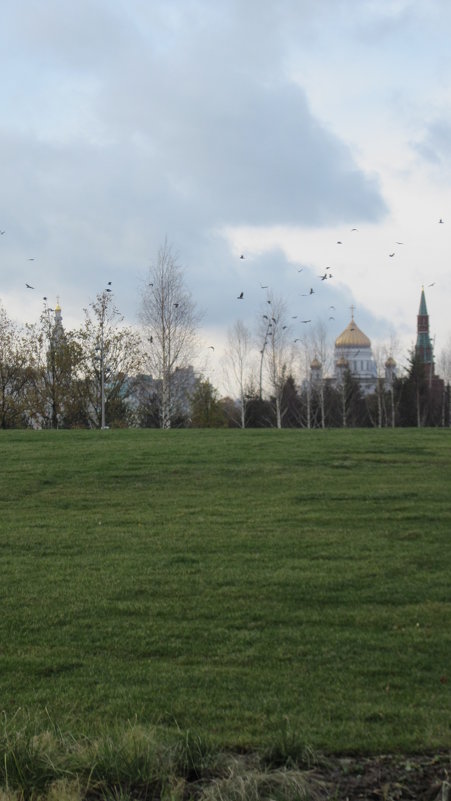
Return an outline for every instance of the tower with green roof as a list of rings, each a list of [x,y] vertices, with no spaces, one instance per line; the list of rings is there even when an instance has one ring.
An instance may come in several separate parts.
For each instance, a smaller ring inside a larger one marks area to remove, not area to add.
[[[417,316],[417,337],[415,349],[415,354],[422,364],[423,364],[431,379],[434,373],[433,348],[429,333],[429,318],[423,286],[421,294],[419,312]]]

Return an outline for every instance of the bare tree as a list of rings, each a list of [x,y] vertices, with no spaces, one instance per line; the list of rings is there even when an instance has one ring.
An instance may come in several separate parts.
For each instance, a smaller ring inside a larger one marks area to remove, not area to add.
[[[444,427],[446,416],[446,397],[448,400],[448,426],[451,427],[451,392],[450,388],[451,382],[451,337],[450,337],[447,344],[440,354],[438,361],[438,369],[440,374],[444,381],[444,388],[442,406],[442,424]]]
[[[292,362],[293,353],[289,341],[289,326],[287,320],[286,307],[284,301],[272,294],[268,299],[267,306],[269,310],[261,319],[260,323],[259,340],[263,341],[262,356],[265,362],[267,378],[270,392],[273,399],[277,428],[281,428],[284,414],[282,404],[284,384],[289,374]]]
[[[325,402],[325,374],[332,371],[333,365],[333,355],[326,327],[320,320],[301,338],[301,372],[304,376],[304,382],[306,397],[306,424],[309,429],[312,425],[312,410],[316,410],[313,416],[315,418],[319,409],[320,425],[324,430],[326,425]],[[313,422],[314,426],[319,423]]]
[[[170,245],[166,241],[158,251],[156,263],[150,267],[148,280],[141,294],[140,318],[144,329],[144,343],[146,363],[158,386],[161,428],[168,429],[176,412],[177,394],[173,391],[174,379],[177,369],[186,368],[195,354],[197,343],[197,330],[201,318],[185,285],[182,269]]]
[[[248,389],[252,382],[252,339],[250,331],[242,321],[238,320],[227,332],[227,344],[224,359],[224,366],[225,380],[234,396],[238,396],[239,417],[240,427],[245,429],[246,423],[246,408],[249,396]]]

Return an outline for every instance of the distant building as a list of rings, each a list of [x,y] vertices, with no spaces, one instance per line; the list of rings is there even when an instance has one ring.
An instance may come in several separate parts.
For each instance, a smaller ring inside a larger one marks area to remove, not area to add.
[[[377,381],[377,366],[373,357],[370,339],[363,333],[354,320],[354,307],[351,307],[351,320],[348,325],[335,341],[334,356],[335,369],[334,374],[336,383],[342,383],[345,371],[349,370],[352,375],[359,383],[363,394],[369,394],[375,390]]]
[[[341,385],[347,370],[357,380],[364,395],[370,394],[376,391],[378,378],[377,365],[372,352],[371,341],[355,322],[354,315],[354,307],[351,307],[351,319],[349,323],[335,341],[334,350],[334,371],[333,376],[323,377],[323,367],[316,356],[310,366],[310,381],[312,388],[319,385],[323,379],[330,385],[335,386]],[[391,356],[386,360],[383,379],[387,388],[391,387],[396,376],[396,362]]]
[[[419,311],[417,317],[417,336],[415,348],[415,355],[424,366],[426,376],[431,383],[435,374],[433,350],[433,346],[430,338],[429,329],[429,318],[423,286],[421,294]]]

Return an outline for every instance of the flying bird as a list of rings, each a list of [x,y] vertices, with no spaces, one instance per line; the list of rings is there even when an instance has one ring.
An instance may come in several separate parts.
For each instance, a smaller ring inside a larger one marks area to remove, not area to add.
[[[29,289],[34,289],[36,288],[32,286],[27,283],[26,282],[26,287]]]
[[[357,228],[353,228],[352,227],[351,232],[358,231],[358,229]]]
[[[301,320],[301,323],[309,323],[311,322],[310,318],[309,320]]]
[[[215,350],[214,346],[208,346],[208,348],[213,350],[214,351]]]
[[[335,320],[335,319],[332,315],[331,317],[330,315],[329,320]]]
[[[34,261],[35,259],[33,256],[32,258],[28,258],[29,261]]]
[[[342,241],[337,241],[337,244],[341,244],[339,245],[343,244]]]
[[[331,305],[329,308],[333,310],[335,310],[335,306]]]
[[[428,287],[431,287],[435,285],[435,282],[431,282],[433,283],[428,284]]]
[[[112,282],[110,281],[108,281],[107,284],[109,286],[111,286]]]
[[[395,253],[395,252],[391,253],[390,252],[389,257],[394,257]]]
[[[5,230],[0,230],[0,235],[4,235],[6,232]]]
[[[444,224],[444,221],[441,217],[439,220],[439,224]]]
[[[245,259],[245,258],[244,254],[241,254],[240,257],[240,259]]]
[[[299,273],[302,272],[304,268],[302,267],[296,271]]]
[[[238,299],[243,299],[244,297],[244,293],[243,290],[237,298]]]
[[[106,288],[105,292],[106,291],[107,292],[111,292],[112,290],[110,288]]]
[[[263,289],[267,289],[268,287],[268,285],[261,285],[260,283],[261,288]]]
[[[179,303],[178,302],[173,304],[175,308],[178,308],[179,307]]]

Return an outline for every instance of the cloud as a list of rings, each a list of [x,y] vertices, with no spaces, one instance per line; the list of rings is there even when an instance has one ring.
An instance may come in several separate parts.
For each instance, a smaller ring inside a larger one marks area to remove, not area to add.
[[[21,91],[16,105],[11,84],[11,116],[4,115],[1,132],[0,165],[6,190],[0,203],[0,227],[8,229],[8,243],[1,243],[12,268],[7,282],[12,290],[17,279],[23,281],[29,255],[39,257],[35,267],[40,285],[60,287],[76,304],[83,293],[92,295],[112,276],[130,315],[136,299],[133,284],[167,234],[188,267],[193,291],[218,319],[228,320],[237,294],[230,277],[240,283],[228,240],[214,233],[228,226],[327,226],[344,222],[380,222],[388,212],[377,178],[361,171],[348,145],[315,118],[302,88],[293,82],[286,66],[287,45],[294,41],[288,25],[295,3],[285,4],[286,14],[270,2],[235,3],[173,2],[115,4],[100,0],[74,4],[47,0],[37,4],[20,2],[7,8],[10,39],[3,57],[2,73],[20,56]],[[289,262],[279,259],[276,273],[283,276]],[[294,19],[299,27],[302,16],[297,9]],[[269,262],[261,262],[264,275]],[[307,36],[308,17],[302,35]]]
[[[420,140],[413,143],[414,149],[427,161],[434,165],[438,165],[442,169],[448,171],[451,167],[451,121],[447,118],[441,118],[435,120],[430,124]]]

